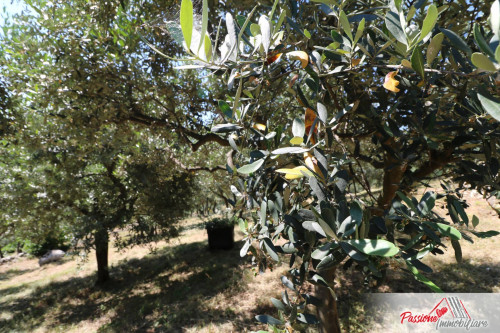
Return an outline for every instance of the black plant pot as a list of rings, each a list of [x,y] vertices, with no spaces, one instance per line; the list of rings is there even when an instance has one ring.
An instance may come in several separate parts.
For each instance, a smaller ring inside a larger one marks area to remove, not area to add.
[[[207,228],[209,249],[212,250],[219,250],[217,249],[228,250],[234,248],[234,226],[226,226],[228,227],[214,228]]]

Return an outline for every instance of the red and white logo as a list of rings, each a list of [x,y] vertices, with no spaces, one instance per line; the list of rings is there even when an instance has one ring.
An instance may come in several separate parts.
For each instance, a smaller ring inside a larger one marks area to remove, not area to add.
[[[423,313],[421,314],[415,314],[410,311],[407,311],[400,314],[401,324],[410,323],[410,324],[433,323],[435,326],[436,330],[443,328],[465,328],[468,330],[472,328],[485,328],[489,325],[487,320],[477,320],[472,318],[462,301],[457,297],[445,297],[436,304],[428,314]]]

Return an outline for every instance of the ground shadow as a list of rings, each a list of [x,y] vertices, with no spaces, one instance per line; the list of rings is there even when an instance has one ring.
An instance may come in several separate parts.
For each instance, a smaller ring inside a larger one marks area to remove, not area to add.
[[[100,324],[99,332],[181,332],[187,328],[196,329],[211,324],[231,322],[233,331],[242,331],[255,325],[254,316],[258,314],[276,315],[271,304],[258,304],[242,313],[241,309],[235,309],[227,304],[217,304],[221,294],[229,294],[235,297],[245,297],[246,285],[251,279],[251,274],[245,261],[239,257],[240,241],[233,250],[208,252],[207,241],[158,248],[155,253],[140,259],[123,260],[111,268],[113,281],[102,287],[94,287],[95,276],[77,277],[61,282],[54,282],[36,289],[31,294],[8,301],[0,301],[0,311],[10,313],[7,317],[0,320],[0,332],[31,331],[41,327],[50,330],[58,330],[77,325],[83,321],[90,321],[105,317],[106,324]],[[368,292],[431,292],[424,284],[418,282],[407,272],[390,272],[385,283],[378,287],[364,281],[363,275],[352,267],[349,271],[338,270],[340,284],[337,292],[340,317],[350,332],[363,332],[362,305],[356,296]],[[500,266],[465,261],[460,264],[437,264],[433,273],[424,273],[426,277],[438,284],[445,292],[492,292],[500,283]],[[3,290],[0,297],[23,291],[21,286]],[[21,273],[12,271],[13,276]],[[364,284],[365,288],[357,288]]]
[[[486,264],[476,263],[469,261],[464,261],[459,263],[433,265],[433,273],[421,273],[426,277],[440,287],[444,292],[457,293],[493,293],[500,284],[500,265],[496,264]],[[390,292],[414,292],[421,293],[432,292],[429,288],[422,283],[415,280],[411,274],[408,273],[404,274],[393,274],[387,284],[390,288]]]
[[[25,286],[21,285],[19,286],[17,286],[5,288],[1,290],[0,291],[0,299],[9,295],[15,294],[21,292],[24,288],[25,290]],[[2,307],[2,302],[0,300],[0,311]]]
[[[21,275],[34,271],[38,269],[38,267],[34,268],[28,269],[10,269],[5,272],[0,274],[0,281],[5,280],[9,280],[16,277],[16,276]]]
[[[495,292],[500,284],[500,265],[479,263],[467,260],[460,263],[442,264],[434,264],[432,273],[421,272],[421,274],[433,282],[445,292],[464,293],[490,293]],[[410,292],[423,293],[432,292],[432,290],[424,284],[416,280],[412,274],[407,270],[387,270],[387,276],[383,281],[367,280],[363,274],[354,267],[347,270],[339,269],[337,274],[342,286],[348,288],[355,286],[364,285],[362,292],[382,292],[395,293]]]
[[[343,327],[349,332],[365,332],[367,327],[372,325],[370,314],[366,313],[363,294],[370,293],[432,293],[431,289],[424,284],[416,280],[409,271],[388,271],[385,281],[377,285],[375,280],[366,279],[364,275],[353,267],[346,271],[341,269],[337,273],[339,283],[336,290],[337,291],[339,312]],[[447,293],[491,293],[497,291],[500,284],[500,264],[482,264],[465,260],[461,263],[441,264],[434,264],[432,273],[421,273]],[[361,290],[358,286],[364,286]]]
[[[235,244],[235,248],[228,251],[209,251],[205,241],[163,248],[141,259],[134,259],[121,261],[111,269],[113,281],[102,287],[94,287],[94,276],[77,277],[61,282],[54,282],[33,291],[30,295],[4,303],[0,302],[0,310],[11,314],[11,319],[0,319],[0,331],[31,331],[42,326],[52,328],[76,325],[83,321],[96,319],[105,316],[109,319],[107,324],[101,327],[99,331],[114,332],[134,331],[163,332],[180,332],[182,328],[221,322],[232,321],[233,325],[242,329],[251,323],[255,315],[270,310],[261,308],[250,309],[247,316],[237,318],[235,310],[221,306],[215,308],[208,305],[211,299],[221,293],[243,293],[248,279],[244,274],[247,264],[239,256],[240,243]],[[50,324],[45,320],[50,315]],[[8,289],[7,293],[16,292]]]

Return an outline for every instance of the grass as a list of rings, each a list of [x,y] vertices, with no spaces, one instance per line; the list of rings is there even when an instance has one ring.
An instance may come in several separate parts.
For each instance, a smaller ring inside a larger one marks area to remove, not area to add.
[[[444,292],[465,293],[500,293],[500,287],[500,240],[500,236],[482,239],[473,236],[474,244],[462,239],[460,242],[463,254],[463,261],[457,264],[452,246],[449,241],[445,241],[444,255],[428,255],[421,261],[433,269],[433,273],[422,273],[426,277],[438,285]],[[352,267],[347,270],[339,270],[336,279],[338,294],[339,311],[343,329],[347,332],[368,332],[367,327],[373,327],[373,316],[366,314],[363,294],[376,292],[391,293],[402,293],[406,292],[421,293],[432,292],[429,288],[415,280],[410,273],[400,270],[393,270],[389,271],[386,281],[376,286],[374,281],[364,281],[363,275]],[[468,191],[465,196],[470,206],[466,211],[471,221],[473,214],[479,218],[480,222],[475,231],[499,230],[500,222],[497,214],[480,195],[473,191]],[[444,208],[437,201],[436,211],[443,217],[451,221]],[[420,189],[415,195],[419,199],[425,189]],[[440,185],[434,184],[436,188]]]
[[[278,277],[287,271],[287,264],[257,276],[248,259],[239,257],[242,235],[236,232],[237,244],[233,250],[209,252],[207,248],[206,233],[198,219],[185,220],[180,237],[168,243],[160,243],[152,254],[149,247],[137,247],[120,252],[110,251],[112,283],[100,288],[94,286],[95,260],[92,254],[85,263],[70,257],[60,262],[38,267],[37,260],[25,258],[0,266],[0,332],[242,332],[266,328],[253,320],[256,314],[278,315],[268,298],[278,297],[283,289]],[[447,292],[500,292],[500,260],[496,255],[500,249],[500,236],[487,239],[476,239],[474,245],[461,240],[464,261],[456,266],[452,249],[450,245],[444,255],[436,257],[431,255],[423,261],[435,271],[425,275]],[[429,289],[404,272],[391,272],[384,284],[374,285],[372,281],[364,281],[363,275],[353,267],[347,270],[339,269],[336,281],[339,311],[344,332],[368,332],[374,320],[366,313],[362,295],[367,292],[429,292]],[[477,215],[481,221],[476,230],[482,231],[498,229],[498,217],[480,197],[471,197],[468,213]]]
[[[23,332],[121,332],[128,331],[163,332],[242,332],[246,330],[264,328],[253,321],[254,315],[275,311],[268,303],[269,297],[276,296],[280,287],[279,277],[286,269],[280,266],[273,272],[255,276],[248,259],[241,259],[239,255],[240,242],[230,251],[208,251],[205,232],[200,225],[190,226],[194,223],[187,222],[187,227],[180,237],[169,244],[163,244],[152,254],[148,248],[134,248],[126,252],[111,254],[113,282],[101,288],[94,287],[93,257],[86,263],[78,265],[76,261],[68,258],[61,262],[38,268],[35,259],[23,260],[12,264],[7,269],[3,265],[0,283],[0,332],[18,331]]]

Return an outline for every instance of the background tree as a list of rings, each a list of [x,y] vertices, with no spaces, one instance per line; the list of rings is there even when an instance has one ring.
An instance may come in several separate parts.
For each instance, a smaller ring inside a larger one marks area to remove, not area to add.
[[[201,88],[201,79],[197,74],[173,75],[172,64],[156,54],[141,39],[157,40],[156,49],[171,54],[179,52],[178,46],[162,36],[162,31],[155,24],[145,27],[142,20],[146,18],[153,21],[167,12],[171,1],[159,2],[41,1],[26,1],[31,10],[16,16],[12,24],[5,25],[1,49],[1,65],[8,97],[18,118],[8,123],[19,130],[12,142],[14,153],[17,149],[23,154],[17,159],[5,159],[5,167],[13,171],[8,178],[14,183],[1,189],[13,209],[7,217],[11,226],[32,225],[27,234],[35,236],[34,227],[47,233],[62,224],[67,226],[85,249],[95,248],[98,261],[98,283],[108,279],[107,258],[109,236],[119,228],[131,229],[131,238],[118,240],[122,246],[176,235],[175,220],[191,210],[195,178],[190,174],[198,169],[188,165],[183,172],[175,162],[189,161],[183,145],[195,150],[217,137],[207,132],[205,122],[216,114],[210,111],[212,102]],[[199,167],[210,171],[224,168],[216,165]],[[15,178],[16,165],[22,168],[22,178]],[[17,196],[8,194],[12,187],[18,187]]]
[[[335,303],[333,280],[337,267],[356,265],[369,276],[380,279],[388,267],[401,268],[437,292],[440,288],[420,273],[431,269],[419,260],[429,253],[441,254],[445,239],[450,239],[459,263],[461,259],[460,240],[497,235],[496,231],[481,233],[473,230],[479,221],[474,217],[470,221],[465,210],[467,205],[460,192],[465,188],[474,188],[488,196],[498,194],[499,116],[500,105],[496,80],[499,67],[500,8],[498,3],[472,2],[385,1],[357,2],[318,1],[275,1],[270,11],[255,8],[249,15],[225,14],[227,37],[201,42],[196,36],[205,36],[205,24],[193,24],[191,0],[182,0],[180,22],[186,48],[194,65],[185,68],[199,67],[226,73],[231,97],[218,103],[226,118],[211,129],[228,141],[236,153],[228,163],[234,175],[239,175],[240,209],[247,208],[253,215],[239,224],[246,237],[241,254],[251,253],[262,269],[281,259],[277,253],[290,254],[290,276],[281,279],[293,296],[284,291],[282,300],[272,299],[281,317],[257,316],[258,320],[276,327],[301,329],[301,325],[321,322],[322,330],[329,332],[340,332]],[[428,191],[418,200],[410,192],[435,178],[442,178],[442,193]],[[368,165],[382,176],[382,187],[378,195],[365,171]],[[436,200],[444,200],[451,218],[452,224],[433,211]],[[316,285],[316,297],[303,292],[302,285],[307,282]],[[306,304],[317,305],[318,318],[305,312]],[[286,245],[276,245],[277,239],[286,239]],[[281,102],[282,108],[267,108]]]

